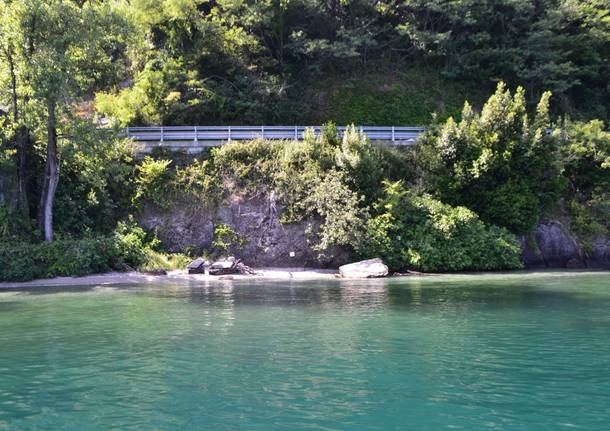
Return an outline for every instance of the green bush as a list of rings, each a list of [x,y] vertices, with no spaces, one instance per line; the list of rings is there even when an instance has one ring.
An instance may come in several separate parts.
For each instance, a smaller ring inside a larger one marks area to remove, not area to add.
[[[173,177],[173,172],[170,167],[173,161],[164,159],[154,159],[150,157],[146,157],[137,167],[137,175],[135,179],[136,189],[135,194],[133,199],[134,203],[139,204],[145,200],[151,201],[158,205],[163,207],[168,206],[171,196],[171,189]]]
[[[59,276],[78,276],[115,270],[124,270],[130,267],[136,268],[144,262],[148,248],[144,241],[145,237],[144,231],[132,224],[121,222],[113,236],[89,239],[75,240],[57,240],[51,243],[0,243],[0,281],[24,281],[40,278],[47,278]]]
[[[0,242],[18,241],[29,240],[35,235],[31,225],[30,220],[24,218],[22,214],[11,205],[0,203]]]
[[[61,133],[72,138],[61,141],[61,172],[54,209],[55,230],[57,234],[81,238],[85,236],[108,236],[116,225],[117,221],[127,216],[132,209],[131,203],[134,190],[134,163],[132,149],[128,142],[109,131],[98,129],[96,125],[83,120],[72,120]],[[38,199],[33,193],[29,199]]]
[[[133,250],[122,248],[126,245],[113,238],[101,238],[97,239],[73,240],[59,240],[52,243],[29,244],[25,243],[14,245],[0,244],[0,281],[25,281],[40,278],[47,278],[59,276],[79,276],[94,273],[125,269],[125,264],[132,265],[138,263],[131,260],[134,254]]]
[[[232,250],[240,250],[244,245],[245,239],[235,232],[231,226],[223,223],[219,223],[214,228],[214,239],[212,243],[212,246],[216,252],[226,255],[228,253]]]
[[[534,119],[530,120],[527,112],[524,90],[520,87],[513,95],[500,83],[495,94],[490,97],[479,114],[475,112],[465,103],[461,122],[456,122],[451,118],[441,126],[432,128],[420,141],[418,161],[424,165],[429,190],[444,202],[453,205],[463,205],[475,211],[486,222],[505,227],[516,233],[526,233],[537,223],[542,213],[557,203],[564,184],[561,178],[557,135],[546,133],[550,124],[548,114],[549,93],[545,93],[540,100]]]
[[[376,205],[377,214],[368,221],[367,234],[358,248],[358,253],[362,258],[381,257],[392,270],[412,269],[426,271],[498,270],[520,268],[520,247],[517,238],[502,228],[487,225],[480,220],[476,214],[464,207],[452,207],[429,197],[417,197],[405,188],[401,182],[385,183],[385,197]]]

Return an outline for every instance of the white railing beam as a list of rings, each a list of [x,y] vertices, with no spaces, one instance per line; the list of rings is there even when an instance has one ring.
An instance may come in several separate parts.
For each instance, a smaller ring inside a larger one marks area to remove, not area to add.
[[[259,137],[265,139],[292,139],[299,140],[304,138],[301,131],[309,127],[313,129],[315,134],[319,135],[321,129],[320,126],[262,126],[175,126],[143,127],[131,127],[125,128],[125,136],[149,148],[153,146],[167,146],[173,148],[196,148],[207,146],[221,145],[232,140],[250,140]],[[359,131],[367,135],[372,142],[385,142],[398,145],[412,145],[416,140],[418,135],[426,130],[420,127],[390,126],[357,126]],[[345,131],[345,127],[338,127],[341,137]]]

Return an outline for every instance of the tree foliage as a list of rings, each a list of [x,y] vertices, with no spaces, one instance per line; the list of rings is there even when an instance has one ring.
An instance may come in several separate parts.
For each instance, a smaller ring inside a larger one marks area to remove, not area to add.
[[[477,1],[363,0],[268,0],[252,2],[234,1],[169,0],[158,2],[140,0],[130,2],[125,13],[138,31],[129,49],[133,80],[98,96],[98,108],[121,124],[160,123],[164,124],[236,122],[247,123],[305,121],[316,114],[308,108],[315,100],[302,101],[303,95],[321,79],[337,76],[346,71],[377,70],[380,65],[398,64],[398,69],[415,65],[422,71],[440,70],[445,77],[461,82],[468,81],[489,90],[499,80],[526,88],[531,102],[550,89],[555,96],[555,110],[575,116],[609,118],[607,85],[610,30],[609,8],[603,0],[543,0],[535,3],[525,0]],[[401,110],[412,111],[413,119],[429,115],[417,107],[426,106],[416,95],[392,101]],[[376,88],[358,94],[360,102],[385,96],[385,89]],[[359,118],[346,118],[349,123],[376,114],[356,113]],[[387,110],[387,118],[402,118],[396,110]],[[355,107],[343,107],[351,112]]]
[[[466,102],[459,123],[451,118],[443,124],[432,128],[424,137],[419,148],[422,161],[427,164],[429,187],[442,201],[454,205],[464,205],[478,213],[484,221],[506,227],[516,233],[527,233],[538,221],[543,211],[556,202],[561,191],[557,134],[549,132],[550,123],[548,110],[550,93],[546,93],[541,97],[534,118],[528,116],[524,90],[520,88],[513,94],[500,82],[496,91],[485,104],[480,113],[476,112]]]
[[[590,247],[592,240],[597,235],[607,235],[610,230],[610,133],[605,130],[604,123],[598,120],[586,123],[566,121],[562,128],[562,137],[561,155],[563,170],[563,175],[567,183],[564,199],[571,219],[571,230],[576,233],[586,249]]]

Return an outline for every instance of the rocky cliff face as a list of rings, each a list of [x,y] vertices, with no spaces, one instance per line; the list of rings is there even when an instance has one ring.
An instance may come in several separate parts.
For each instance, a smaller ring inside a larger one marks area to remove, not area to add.
[[[556,220],[549,220],[541,223],[537,226],[530,236],[521,238],[522,258],[526,268],[585,268],[610,269],[610,239],[600,236],[593,238],[592,247],[588,250],[584,250],[575,238],[563,224]]]
[[[215,226],[221,223],[230,225],[244,241],[243,247],[230,250],[251,267],[337,267],[348,262],[348,253],[344,250],[336,249],[320,253],[312,248],[309,240],[320,224],[320,220],[311,219],[296,223],[285,225],[280,222],[280,210],[271,196],[248,199],[234,195],[229,201],[219,208],[211,209],[204,206],[183,205],[165,209],[149,205],[140,214],[139,221],[148,230],[155,231],[160,240],[173,251],[178,252],[193,248],[211,251]],[[610,269],[610,238],[595,237],[589,250],[585,250],[563,224],[556,220],[548,220],[539,224],[529,237],[521,237],[522,259],[526,268],[597,268]]]
[[[244,241],[243,247],[237,247],[231,250],[232,254],[241,259],[248,265],[256,267],[337,267],[347,262],[348,258],[346,251],[337,249],[320,253],[312,248],[308,240],[320,225],[320,221],[313,219],[285,225],[280,222],[280,209],[276,205],[273,197],[246,199],[234,195],[228,203],[216,209],[189,206],[162,209],[152,206],[146,206],[140,215],[139,221],[147,229],[156,232],[159,239],[173,251],[183,251],[191,247],[198,249],[211,250],[215,226],[221,223],[230,225]]]

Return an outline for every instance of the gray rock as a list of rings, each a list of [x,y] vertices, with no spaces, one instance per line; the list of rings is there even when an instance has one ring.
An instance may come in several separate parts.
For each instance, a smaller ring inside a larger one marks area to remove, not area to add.
[[[210,265],[209,272],[210,275],[222,275],[238,273],[239,272],[238,265],[240,261],[234,257],[230,257],[221,259],[216,261]]]
[[[570,262],[570,267],[583,267],[586,265],[584,261],[584,255],[576,240],[572,237],[567,229],[559,221],[551,220],[539,224],[534,230],[530,239],[521,238],[522,252],[522,259],[526,267],[531,268],[541,267],[558,268],[566,268]]]
[[[340,275],[345,278],[373,278],[384,277],[388,275],[389,271],[388,267],[383,262],[380,258],[375,258],[344,265],[339,267]]]
[[[521,256],[526,268],[561,268],[578,269],[582,268],[605,269],[610,269],[610,239],[604,236],[597,236],[592,239],[592,246],[585,251],[576,239],[562,223],[556,220],[549,220],[538,224],[529,238],[525,237],[520,238],[522,251]]]
[[[205,260],[202,258],[197,258],[188,265],[187,268],[189,274],[200,274],[205,273],[205,270],[208,265],[209,267],[209,262]]]
[[[589,253],[587,253],[587,265],[589,268],[604,269],[610,269],[610,239],[602,236],[598,236],[593,240],[593,244]]]
[[[155,233],[164,245],[172,252],[183,252],[190,249],[209,249],[214,238],[214,222],[215,212],[203,206],[179,205],[169,208],[163,208],[147,203],[138,215],[138,222],[147,230]]]

